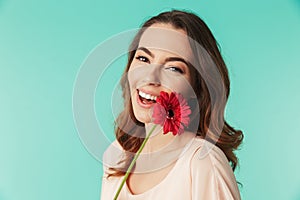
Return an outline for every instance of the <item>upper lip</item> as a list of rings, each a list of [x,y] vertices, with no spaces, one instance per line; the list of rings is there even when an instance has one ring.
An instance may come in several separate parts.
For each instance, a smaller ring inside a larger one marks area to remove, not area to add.
[[[161,92],[157,92],[156,90],[156,92],[144,89],[137,89],[137,90],[150,95],[152,96],[156,96],[157,97],[161,95],[159,93]]]

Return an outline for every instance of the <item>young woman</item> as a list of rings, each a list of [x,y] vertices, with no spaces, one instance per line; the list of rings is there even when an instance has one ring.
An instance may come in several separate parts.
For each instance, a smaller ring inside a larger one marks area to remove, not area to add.
[[[191,108],[190,125],[184,129],[183,133],[175,135],[164,132],[162,127],[157,128],[147,142],[145,146],[119,195],[118,199],[122,200],[129,199],[135,200],[154,199],[192,199],[199,200],[240,199],[237,183],[233,172],[238,164],[238,160],[234,153],[244,138],[242,132],[231,127],[224,119],[224,111],[230,88],[230,83],[227,69],[219,51],[216,41],[206,24],[195,14],[188,12],[176,10],[162,13],[146,21],[133,40],[129,50],[128,61],[121,83],[123,90],[124,108],[116,121],[116,139],[103,155],[104,175],[102,181],[101,200],[110,200],[114,197],[132,160],[134,155],[140,147],[146,135],[153,126],[151,112],[162,91],[169,94],[175,92],[183,95]]]

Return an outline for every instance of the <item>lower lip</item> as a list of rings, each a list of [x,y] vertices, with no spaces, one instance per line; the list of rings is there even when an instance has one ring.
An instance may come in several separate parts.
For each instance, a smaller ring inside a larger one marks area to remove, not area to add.
[[[139,97],[138,92],[137,90],[137,101],[140,106],[144,108],[149,108],[151,107],[156,103],[144,104]]]

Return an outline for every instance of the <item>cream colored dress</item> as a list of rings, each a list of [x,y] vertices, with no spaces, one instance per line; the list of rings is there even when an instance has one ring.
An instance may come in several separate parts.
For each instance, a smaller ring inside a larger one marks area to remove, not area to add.
[[[195,137],[185,145],[176,161],[175,165],[167,175],[160,183],[143,193],[139,194],[132,194],[129,189],[126,183],[124,185],[118,198],[118,200],[195,200],[239,200],[240,196],[235,177],[225,155],[221,149],[199,137]],[[109,177],[107,180],[107,169],[109,167],[105,164],[115,162],[117,158],[115,152],[109,150],[109,147],[103,155],[103,167],[104,171],[102,181],[101,200],[112,200],[118,188],[122,181],[123,177]],[[116,140],[111,144],[121,148],[120,144]]]

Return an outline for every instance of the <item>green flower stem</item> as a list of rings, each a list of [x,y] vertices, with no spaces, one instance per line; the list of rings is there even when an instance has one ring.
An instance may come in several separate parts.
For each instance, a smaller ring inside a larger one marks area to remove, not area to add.
[[[126,173],[120,186],[119,187],[119,188],[114,198],[114,200],[117,200],[117,196],[118,197],[120,192],[128,177],[130,172],[134,165],[136,161],[144,147],[149,138],[157,126],[157,124],[153,126],[148,135],[147,135],[139,149],[135,155],[135,156],[130,165],[129,168],[128,168]]]

